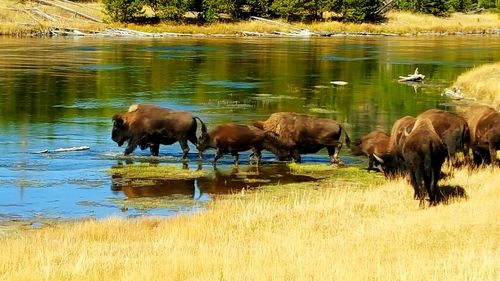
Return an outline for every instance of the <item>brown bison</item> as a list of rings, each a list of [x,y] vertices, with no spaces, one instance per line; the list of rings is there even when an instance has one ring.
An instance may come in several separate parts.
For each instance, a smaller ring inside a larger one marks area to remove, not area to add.
[[[384,132],[380,131],[373,131],[364,136],[360,139],[354,140],[351,144],[350,148],[353,155],[358,156],[366,156],[369,158],[368,171],[373,170],[378,170],[373,168],[375,164],[376,165],[381,164],[375,159],[374,154],[378,155],[381,157],[386,157],[386,155],[390,154],[389,147],[389,143],[390,139],[389,135]]]
[[[321,118],[300,114],[288,112],[279,112],[271,115],[266,121],[256,121],[253,125],[268,132],[276,133],[276,141],[274,150],[283,150],[287,153],[276,155],[282,159],[290,156],[297,162],[301,162],[301,154],[314,153],[325,147],[327,148],[331,163],[339,163],[338,155],[343,143],[340,139],[343,128],[339,123],[331,119]],[[350,140],[348,135],[345,131],[345,141],[348,146],[350,145]]]
[[[498,162],[497,156],[497,152],[500,148],[500,113],[488,106],[473,106],[468,109],[463,115],[469,126],[471,133],[471,146],[473,153],[474,161],[476,165],[480,165],[482,163],[486,163],[486,164]]]
[[[413,128],[416,118],[411,116],[404,116],[396,121],[391,128],[391,132],[387,151],[388,153],[379,155],[377,152],[374,152],[373,157],[380,163],[386,177],[393,177],[401,175],[406,170],[404,160],[402,154],[402,146],[404,142],[405,138],[405,132],[409,131]]]
[[[455,156],[457,152],[463,152],[466,160],[468,160],[470,140],[470,136],[469,127],[465,119],[457,114],[437,109],[430,109],[420,114],[417,118],[426,118],[430,120],[433,126],[435,131],[441,139],[443,143],[447,148],[449,163],[453,165],[458,163]]]
[[[426,118],[417,118],[412,130],[409,134],[405,135],[405,139],[402,145],[402,156],[405,162],[405,166],[410,176],[410,182],[415,191],[414,196],[420,200],[420,206],[423,207],[425,198],[427,192],[430,202],[430,206],[436,205],[441,196],[437,184],[440,177],[442,165],[447,155],[447,149],[436,132],[430,120]]]
[[[197,132],[197,124],[196,120],[200,121],[202,135],[207,133],[206,127],[202,120],[192,115],[191,113],[171,110],[153,105],[141,104],[130,106],[129,111],[122,116],[117,114],[113,116],[112,140],[121,146],[126,142],[129,142],[123,154],[128,155],[134,151],[138,145],[143,150],[150,146],[152,156],[159,156],[159,144],[169,145],[179,141],[183,152],[182,158],[185,160],[189,151],[188,141],[196,145],[197,141],[196,130]],[[202,158],[202,152],[198,153]]]
[[[232,153],[234,165],[237,165],[239,156],[238,152],[246,151],[251,149],[258,165],[261,163],[261,151],[264,149],[275,150],[272,143],[276,141],[272,133],[266,132],[254,126],[234,124],[224,124],[216,127],[207,134],[202,135],[198,140],[198,149],[202,152],[208,148],[216,148],[216,154],[213,163],[215,167],[217,160],[227,153]]]

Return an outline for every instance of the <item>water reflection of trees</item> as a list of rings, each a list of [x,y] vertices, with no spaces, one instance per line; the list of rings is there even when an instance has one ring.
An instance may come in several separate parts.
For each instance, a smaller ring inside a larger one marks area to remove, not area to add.
[[[440,104],[440,87],[448,86],[442,84],[426,87],[422,95],[415,95],[413,88],[395,82],[398,76],[412,71],[417,64],[421,72],[428,75],[430,81],[450,81],[472,64],[493,60],[500,55],[499,48],[477,48],[481,45],[489,46],[493,39],[481,38],[482,43],[474,43],[474,52],[467,51],[471,46],[457,44],[448,38],[335,38],[313,40],[279,39],[191,39],[140,41],[81,40],[52,46],[54,41],[35,40],[15,41],[22,46],[33,43],[33,48],[18,50],[15,56],[5,56],[0,63],[1,86],[0,105],[0,126],[11,123],[50,123],[78,117],[109,118],[115,113],[126,109],[131,102],[148,102],[190,110],[208,109],[200,114],[210,123],[237,122],[250,122],[278,111],[291,111],[309,113],[335,119],[341,122],[350,124],[355,136],[364,134],[376,126],[387,130],[395,120],[404,115],[415,114]],[[228,114],[216,110],[220,106],[208,102],[217,100],[231,101],[246,106],[227,108]],[[227,81],[231,82],[254,81],[257,87],[212,85],[210,81]],[[344,87],[334,87],[328,82],[341,79],[350,83]],[[51,54],[51,60],[35,53]],[[94,48],[76,48],[83,45]],[[29,61],[22,57],[34,57]],[[316,108],[325,110],[312,112]]]

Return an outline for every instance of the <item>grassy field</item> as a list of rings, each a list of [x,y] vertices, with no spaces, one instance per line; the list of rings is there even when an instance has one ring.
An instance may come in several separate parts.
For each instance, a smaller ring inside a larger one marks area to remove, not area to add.
[[[436,207],[421,209],[413,198],[413,190],[405,180],[386,181],[380,174],[369,173],[356,167],[342,168],[294,164],[289,167],[296,173],[317,174],[327,178],[315,182],[268,186],[258,190],[217,198],[209,203],[205,212],[166,218],[151,217],[132,219],[111,218],[102,220],[48,223],[43,228],[15,227],[0,233],[0,280],[259,280],[500,280],[500,193],[498,168],[483,168],[473,171],[461,169],[439,184],[446,190],[465,190],[468,198],[458,197]],[[403,34],[462,32],[489,33],[499,26],[498,16],[493,14],[471,15],[453,15],[450,19],[400,13],[388,13],[388,23],[376,25],[355,25],[333,22],[303,26],[315,31],[394,33]],[[60,24],[94,30],[110,26],[105,24],[91,24],[64,14],[56,23],[36,22],[23,11],[31,3],[8,0],[0,3],[0,33],[14,35],[43,33],[51,26]],[[264,32],[276,31],[277,27],[256,22],[197,27],[187,25],[127,26],[145,31],[160,31],[213,34],[239,34],[242,30]],[[474,95],[484,102],[498,101],[498,79],[491,78],[488,86],[479,87],[486,75],[466,77],[457,81],[466,93],[478,86]],[[497,73],[498,63],[492,69],[479,67],[470,72]],[[58,14],[55,8],[46,13]],[[100,16],[98,6],[94,15]]]
[[[67,28],[75,28],[83,31],[102,30],[111,27],[125,27],[141,31],[154,32],[165,32],[212,35],[216,34],[233,35],[242,35],[244,31],[265,33],[280,32],[289,32],[291,28],[306,28],[314,32],[339,33],[388,33],[405,35],[466,33],[485,34],[498,33],[500,28],[499,14],[487,13],[470,15],[459,13],[453,14],[449,17],[438,17],[400,12],[390,12],[386,14],[387,18],[386,22],[375,24],[353,24],[334,21],[320,22],[308,24],[296,23],[292,25],[286,24],[271,24],[255,21],[246,21],[234,23],[218,23],[202,26],[187,24],[126,25],[116,24],[96,23],[56,7],[38,4],[30,1],[10,0],[2,0],[0,4],[0,34],[9,35],[38,35],[47,34],[52,27]],[[107,21],[100,2],[93,2],[77,4],[68,4],[68,2],[60,2],[65,6],[97,19]],[[36,9],[53,17],[53,21],[36,14]]]
[[[491,106],[496,107],[497,110],[500,109],[500,62],[481,65],[461,74],[454,84],[455,87],[459,87],[466,96],[476,98],[481,102]]]
[[[254,192],[220,198],[211,203],[206,212],[169,218],[111,219],[60,224],[38,230],[13,232],[0,238],[1,255],[0,264],[0,280],[257,280],[500,280],[500,225],[499,221],[500,175],[497,169],[485,168],[475,172],[460,170],[442,184],[446,186],[460,185],[467,191],[468,199],[457,199],[437,207],[420,209],[417,201],[412,199],[412,188],[404,181],[385,182],[372,173],[371,179],[340,181],[335,175],[318,183],[294,184],[270,187]]]

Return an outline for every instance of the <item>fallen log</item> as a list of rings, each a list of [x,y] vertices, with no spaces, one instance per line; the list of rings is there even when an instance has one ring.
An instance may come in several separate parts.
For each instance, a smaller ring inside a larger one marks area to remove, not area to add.
[[[45,0],[31,0],[33,1],[48,5],[57,7],[58,8],[62,9],[75,14],[79,16],[87,19],[94,22],[103,23],[103,21],[95,18],[86,14],[84,14],[73,9],[66,7],[62,5],[57,4],[51,1]]]

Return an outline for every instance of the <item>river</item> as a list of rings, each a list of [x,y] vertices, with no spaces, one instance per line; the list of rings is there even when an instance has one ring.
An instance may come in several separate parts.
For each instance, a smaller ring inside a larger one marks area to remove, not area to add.
[[[116,113],[123,113],[133,103],[150,103],[178,110],[190,111],[204,120],[209,127],[228,122],[248,124],[268,117],[272,112],[291,111],[335,119],[346,126],[352,138],[358,138],[374,129],[389,130],[395,120],[404,115],[414,115],[433,107],[456,111],[456,104],[441,94],[463,72],[481,64],[497,61],[500,56],[500,36],[428,37],[257,38],[172,38],[150,39],[61,37],[47,38],[16,38],[2,37],[0,41],[0,147],[3,151],[0,161],[0,220],[44,218],[102,218],[112,216],[172,215],[177,213],[198,211],[216,194],[234,191],[247,186],[249,176],[269,183],[278,175],[280,182],[306,180],[292,177],[284,164],[276,162],[271,154],[265,154],[263,167],[256,173],[241,156],[242,162],[238,170],[231,166],[231,156],[224,157],[216,172],[209,163],[214,151],[208,151],[205,162],[196,162],[196,152],[193,146],[189,156],[188,169],[206,169],[211,175],[198,181],[159,182],[128,193],[105,171],[128,160],[122,156],[124,148],[111,141],[111,117]],[[161,146],[159,162],[181,165],[179,144]],[[398,83],[398,76],[412,74],[416,68],[427,77],[422,84]],[[123,205],[146,197],[161,200],[160,207],[141,208],[140,202],[124,209]],[[328,162],[325,151],[302,158],[305,162]],[[149,162],[148,151],[136,150],[131,160],[137,162]],[[350,166],[361,161],[343,148],[340,156]],[[88,150],[56,153],[54,149],[87,146]],[[348,85],[336,86],[332,81],[346,81]]]

